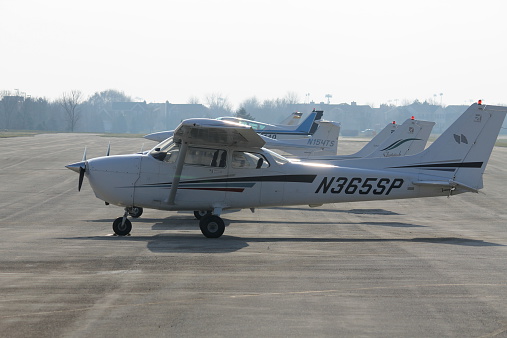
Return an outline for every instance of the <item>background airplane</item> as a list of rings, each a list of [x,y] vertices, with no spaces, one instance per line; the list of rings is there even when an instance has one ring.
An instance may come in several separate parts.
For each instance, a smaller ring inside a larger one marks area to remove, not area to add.
[[[336,155],[337,153],[338,141],[341,125],[340,123],[331,121],[319,120],[314,122],[319,126],[314,134],[304,138],[290,139],[289,138],[281,140],[266,137],[261,134],[261,136],[266,143],[265,147],[283,155],[293,157],[306,158],[313,156]]]
[[[313,135],[319,126],[313,122],[320,120],[324,112],[314,110],[304,118],[302,113],[298,112],[293,113],[280,124],[271,124],[235,117],[220,117],[216,120],[220,120],[238,123],[252,127],[253,130],[262,135],[270,138],[277,139],[305,137],[309,135]],[[161,142],[173,135],[174,131],[164,131],[152,133],[144,136],[144,138],[155,141]]]

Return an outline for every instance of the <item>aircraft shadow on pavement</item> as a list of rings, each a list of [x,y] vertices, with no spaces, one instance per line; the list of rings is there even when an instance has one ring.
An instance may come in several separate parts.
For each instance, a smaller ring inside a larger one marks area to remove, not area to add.
[[[266,209],[281,210],[288,211],[292,210],[305,211],[315,211],[337,213],[363,214],[378,215],[401,215],[401,214],[391,211],[383,209],[352,209],[348,210],[332,209],[321,208],[319,207],[314,208],[308,207],[309,208],[291,207],[275,207],[271,208]]]
[[[361,222],[357,224],[359,224],[376,226],[395,227],[426,227],[428,226],[413,224],[409,223],[397,222]]]
[[[248,223],[263,224],[277,224],[300,225],[331,225],[329,226],[338,225],[354,225],[358,224],[363,225],[384,226],[389,227],[425,227],[427,226],[408,223],[384,221],[385,222],[358,222],[336,221],[331,222],[329,221],[312,221],[308,220],[300,221],[287,220],[287,221],[282,220],[278,221],[274,220],[234,220],[233,222],[236,224]],[[226,223],[226,227],[228,224],[228,222],[224,220]]]
[[[495,243],[463,238],[449,237],[421,238],[254,238],[246,237],[241,239],[249,243],[258,242],[302,242],[325,243],[351,243],[356,242],[360,243],[373,242],[380,242],[378,243],[387,242],[427,243],[440,244],[446,244],[468,246],[502,246],[504,245]]]
[[[451,237],[422,238],[317,238],[295,237],[272,237],[268,238],[252,237],[240,237],[224,235],[218,239],[209,239],[204,237],[200,232],[195,231],[195,233],[183,233],[159,234],[152,236],[136,236],[135,233],[131,236],[96,236],[84,237],[62,238],[69,240],[84,240],[107,241],[110,246],[114,241],[131,242],[146,242],[147,247],[151,252],[158,253],[229,253],[238,251],[250,246],[253,243],[353,243],[393,243],[397,242],[437,244],[465,246],[504,246],[500,244],[471,239]]]

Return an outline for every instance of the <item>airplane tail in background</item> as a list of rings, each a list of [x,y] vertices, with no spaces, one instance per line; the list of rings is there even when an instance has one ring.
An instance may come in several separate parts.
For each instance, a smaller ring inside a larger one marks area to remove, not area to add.
[[[302,133],[306,133],[312,135],[315,133],[318,128],[318,124],[315,122],[321,119],[323,115],[323,111],[316,111],[314,110],[303,121],[299,124],[295,130],[297,132]]]
[[[419,171],[419,181],[413,183],[417,185],[445,185],[465,191],[477,191],[483,187],[482,176],[501,128],[507,112],[507,107],[473,104],[432,144],[424,151],[417,155],[405,157],[406,163],[390,167],[398,169],[414,169]]]
[[[301,119],[303,115],[303,113],[299,112],[294,112],[278,124],[278,125],[287,126],[293,126],[297,125],[301,123]]]
[[[408,119],[401,125],[370,154],[366,158],[379,157],[390,157],[414,155],[424,150],[432,130],[435,122]]]
[[[280,152],[284,154],[284,156],[291,157],[295,156],[305,158],[316,155],[336,155],[341,124],[336,122],[320,120],[315,122],[318,124],[318,129],[312,136],[307,138],[279,140],[263,137],[262,137],[266,142],[266,147]]]
[[[361,149],[357,152],[353,154],[349,155],[345,155],[346,157],[351,159],[354,158],[362,158],[367,156],[373,152],[392,135],[399,126],[394,122],[389,124],[373,138]]]

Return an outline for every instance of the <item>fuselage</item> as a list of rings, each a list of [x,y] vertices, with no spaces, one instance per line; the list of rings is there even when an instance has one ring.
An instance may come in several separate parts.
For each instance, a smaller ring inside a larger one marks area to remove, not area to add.
[[[189,147],[173,204],[168,202],[172,185],[179,149],[173,144],[163,149],[157,148],[150,153],[102,157],[87,161],[86,175],[97,197],[109,203],[120,206],[134,206],[166,210],[201,210],[251,208],[294,205],[318,205],[328,203],[449,195],[442,188],[418,186],[411,183],[417,180],[417,174],[405,171],[350,168],[326,164],[293,163],[267,149],[261,149],[214,147]]]

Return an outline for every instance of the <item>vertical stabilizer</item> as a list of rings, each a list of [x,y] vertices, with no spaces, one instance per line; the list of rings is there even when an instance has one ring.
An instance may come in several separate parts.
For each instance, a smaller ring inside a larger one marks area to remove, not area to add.
[[[351,158],[362,158],[367,156],[372,153],[393,134],[399,125],[394,122],[390,123],[381,131],[369,142],[361,149],[355,153],[350,155],[346,155],[346,157]]]
[[[323,111],[316,111],[314,110],[298,125],[295,131],[297,132],[310,134],[314,134],[318,127],[318,126],[315,122],[315,121],[320,120],[323,114]]]
[[[424,150],[432,130],[435,122],[408,119],[400,126],[370,154],[366,158],[379,157],[393,157],[413,155],[418,153]]]

